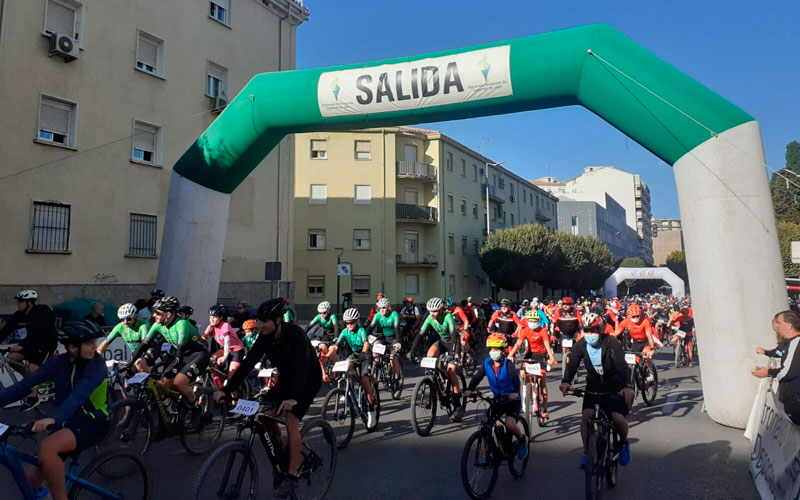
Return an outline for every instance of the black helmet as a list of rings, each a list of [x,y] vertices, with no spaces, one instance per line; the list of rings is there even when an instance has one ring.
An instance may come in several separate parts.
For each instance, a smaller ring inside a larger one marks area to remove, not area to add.
[[[242,299],[237,303],[237,307],[245,307],[245,309],[248,305],[248,304],[247,300]]]
[[[283,315],[287,308],[286,301],[282,298],[279,297],[265,301],[259,307],[257,313],[257,317],[260,321],[273,320]]]
[[[180,306],[180,304],[177,298],[170,296],[164,297],[156,301],[157,302],[153,305],[153,309],[165,312],[177,312]]]
[[[66,346],[72,345],[79,346],[84,342],[105,336],[100,327],[94,322],[87,320],[81,320],[79,321],[70,321],[64,324],[58,335],[60,342]]]
[[[166,295],[165,294],[162,289],[158,288],[155,288],[150,292],[151,296],[163,297]]]
[[[223,318],[227,316],[227,311],[225,306],[221,304],[215,304],[209,308],[209,315],[217,317],[224,317]]]
[[[188,305],[183,305],[181,306],[180,306],[177,312],[180,313],[188,314],[190,317],[194,312],[192,307]]]

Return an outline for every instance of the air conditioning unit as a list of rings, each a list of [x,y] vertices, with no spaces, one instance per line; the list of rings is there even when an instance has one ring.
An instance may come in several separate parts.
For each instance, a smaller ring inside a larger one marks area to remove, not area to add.
[[[512,195],[509,196],[510,202],[515,202],[516,200],[516,196],[512,194]]]
[[[223,93],[223,95],[212,97],[210,97],[210,110],[215,113],[220,113],[228,103],[226,96]]]
[[[59,33],[53,33],[50,35],[49,46],[49,56],[61,56],[67,63],[79,58],[79,53],[80,51],[78,41],[73,39],[71,36]]]

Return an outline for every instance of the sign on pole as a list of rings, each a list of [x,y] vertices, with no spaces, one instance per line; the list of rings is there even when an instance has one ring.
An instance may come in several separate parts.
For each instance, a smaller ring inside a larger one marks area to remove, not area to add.
[[[342,262],[337,265],[337,276],[348,276],[352,275],[352,264],[348,262]]]
[[[800,264],[800,241],[791,241],[791,259],[792,263],[796,264]]]

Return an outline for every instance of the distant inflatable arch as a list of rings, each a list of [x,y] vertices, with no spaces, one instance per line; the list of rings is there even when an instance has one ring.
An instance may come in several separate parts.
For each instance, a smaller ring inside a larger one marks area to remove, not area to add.
[[[609,298],[617,296],[617,288],[623,281],[628,279],[643,280],[657,279],[665,281],[672,287],[672,295],[679,297],[685,297],[685,284],[683,280],[667,267],[659,267],[657,268],[619,268],[605,281],[604,288],[605,297]]]

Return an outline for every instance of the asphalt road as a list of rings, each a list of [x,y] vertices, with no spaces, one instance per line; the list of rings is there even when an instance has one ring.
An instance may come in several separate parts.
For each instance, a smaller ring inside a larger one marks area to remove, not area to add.
[[[629,417],[633,461],[628,467],[620,467],[617,487],[607,491],[607,498],[688,499],[758,499],[748,470],[749,443],[738,429],[726,428],[715,423],[704,413],[698,367],[676,369],[670,366],[667,350],[656,358],[661,381],[655,406],[646,406],[639,396]],[[464,444],[485,414],[478,404],[470,403],[463,422],[457,424],[449,423],[446,416],[439,417],[430,435],[423,438],[414,433],[410,420],[410,397],[414,385],[423,372],[419,367],[406,365],[406,384],[401,400],[393,401],[383,392],[379,430],[368,435],[357,421],[355,435],[347,448],[339,452],[337,468],[328,499],[372,498],[391,499],[467,499],[460,478],[460,458]],[[580,400],[556,395],[561,365],[549,376],[551,421],[545,428],[534,428],[531,455],[525,475],[514,480],[505,466],[501,468],[493,498],[539,497],[573,499],[583,499],[583,472],[577,467],[581,457],[579,425]],[[155,482],[154,498],[174,500],[187,498],[196,473],[205,458],[189,456],[177,440],[171,439],[154,444],[147,458]],[[271,498],[271,472],[265,454],[258,448],[260,498]],[[11,423],[23,421],[23,415],[16,410],[5,410],[0,415],[0,421]],[[317,415],[327,388],[325,384],[309,415]],[[0,484],[6,484],[8,476],[0,471]],[[30,450],[34,443],[24,445]]]

